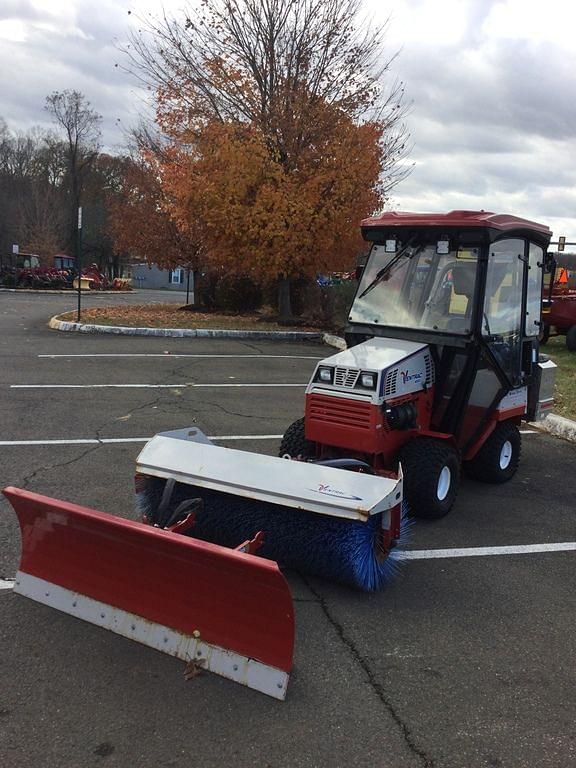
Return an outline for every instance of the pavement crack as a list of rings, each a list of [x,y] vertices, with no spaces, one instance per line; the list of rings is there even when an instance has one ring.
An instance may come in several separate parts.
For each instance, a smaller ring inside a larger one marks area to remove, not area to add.
[[[376,678],[367,661],[362,655],[352,640],[346,633],[344,628],[333,615],[326,599],[310,582],[307,578],[300,574],[304,583],[315,597],[329,623],[334,629],[354,660],[363,670],[371,687],[398,727],[405,743],[408,748],[421,762],[423,768],[435,768],[435,761],[420,747],[416,743],[412,732],[396,710],[394,705],[384,687]]]
[[[103,445],[100,441],[97,445],[92,445],[73,458],[66,461],[39,467],[19,481],[19,485],[23,488],[27,489],[29,487],[29,483],[37,477],[40,473],[52,470],[58,468],[66,467],[79,461],[89,454],[97,450]],[[99,436],[97,439],[100,440]]]
[[[104,445],[103,441],[102,433],[105,428],[116,420],[114,417],[106,420],[102,425],[96,428],[95,433],[95,438],[99,442],[95,445],[91,445],[73,458],[65,461],[39,467],[19,481],[20,486],[27,489],[32,481],[41,473],[68,466],[76,463],[89,454],[97,450]],[[162,395],[159,395],[143,404],[136,406],[129,411],[127,415],[131,416],[137,411],[147,407],[152,407],[162,401]]]
[[[256,346],[253,344],[248,343],[245,339],[242,342],[242,346],[246,347],[251,350],[259,354],[260,355],[264,354],[261,349],[260,349]]]
[[[319,600],[315,598],[301,598],[293,597],[292,599],[293,603],[312,603],[319,604]]]
[[[233,416],[237,416],[248,419],[261,419],[261,414],[249,414],[230,410],[221,405],[220,403],[206,400],[195,400],[195,406],[210,406],[218,409],[227,415]],[[285,421],[279,417],[268,417],[268,420],[273,421]]]
[[[190,375],[190,368],[196,367],[198,361],[188,361],[176,366],[170,371],[168,372],[168,376],[174,378],[179,376]],[[186,382],[191,384],[191,381]]]

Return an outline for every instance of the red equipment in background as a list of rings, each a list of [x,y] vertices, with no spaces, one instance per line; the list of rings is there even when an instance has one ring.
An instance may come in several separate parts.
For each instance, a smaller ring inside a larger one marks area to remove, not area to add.
[[[551,336],[565,336],[567,348],[571,351],[576,351],[576,254],[564,253],[557,253],[556,257],[557,265],[553,279],[548,288],[547,295],[543,302],[542,315],[542,330],[541,343],[545,344]],[[568,245],[576,245],[576,243],[564,243]]]

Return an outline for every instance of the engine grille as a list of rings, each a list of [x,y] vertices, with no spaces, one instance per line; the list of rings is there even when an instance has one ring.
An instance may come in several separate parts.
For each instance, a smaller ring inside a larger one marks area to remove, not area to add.
[[[427,352],[424,357],[426,373],[426,385],[431,386],[434,382],[434,365],[430,354],[431,353]]]
[[[392,396],[396,393],[399,368],[394,368],[389,371],[386,376],[385,384],[384,395],[387,398]]]
[[[307,417],[316,422],[348,428],[354,428],[369,431],[371,418],[371,401],[360,401],[313,394],[308,396],[307,409]]]
[[[360,371],[357,369],[352,368],[336,367],[335,372],[334,382],[336,386],[347,388],[353,388],[357,381]]]

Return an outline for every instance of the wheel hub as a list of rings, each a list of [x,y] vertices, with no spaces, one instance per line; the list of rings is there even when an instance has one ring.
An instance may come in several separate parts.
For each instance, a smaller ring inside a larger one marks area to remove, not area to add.
[[[507,439],[502,446],[500,454],[499,465],[501,470],[507,469],[511,463],[513,450],[511,441]]]
[[[444,501],[448,495],[451,485],[451,471],[448,466],[444,466],[439,476],[437,488],[437,497],[439,501]]]

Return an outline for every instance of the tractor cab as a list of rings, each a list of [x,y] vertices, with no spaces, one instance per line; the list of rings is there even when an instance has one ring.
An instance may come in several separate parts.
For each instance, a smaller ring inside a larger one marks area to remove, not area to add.
[[[467,211],[454,211],[444,215],[430,214],[390,213],[362,222],[363,237],[373,244],[349,315],[348,341],[352,344],[369,336],[409,339],[429,344],[436,365],[438,409],[435,415],[435,427],[457,432],[461,426],[469,439],[472,417],[464,408],[467,397],[470,404],[485,403],[483,410],[489,411],[489,404],[512,390],[524,391],[538,378],[538,341],[544,272],[550,268],[546,249],[552,233],[546,226],[513,216]],[[452,400],[458,389],[458,403]]]
[[[350,313],[348,335],[353,339],[370,330],[370,335],[409,338],[442,347],[464,348],[481,343],[493,357],[495,365],[511,387],[518,386],[530,374],[540,328],[540,315],[543,275],[547,263],[546,250],[552,232],[545,226],[511,216],[503,216],[482,212],[455,211],[444,215],[390,213],[363,222],[363,236],[373,244]]]

